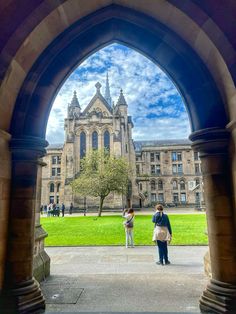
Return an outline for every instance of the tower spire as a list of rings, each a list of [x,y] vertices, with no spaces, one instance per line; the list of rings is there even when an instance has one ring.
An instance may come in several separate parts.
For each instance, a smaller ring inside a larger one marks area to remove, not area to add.
[[[108,72],[107,71],[106,80],[105,94],[105,98],[107,102],[111,107],[112,105],[112,101],[110,93],[110,89],[109,82]]]

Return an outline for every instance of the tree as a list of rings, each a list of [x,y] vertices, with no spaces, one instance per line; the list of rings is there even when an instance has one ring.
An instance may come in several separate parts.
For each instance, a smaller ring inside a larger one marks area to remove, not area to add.
[[[117,157],[110,155],[108,151],[104,150],[93,150],[81,160],[81,171],[79,177],[71,183],[73,191],[78,194],[82,196],[88,196],[99,197],[99,207],[98,216],[101,216],[103,205],[105,199],[111,192],[115,192],[119,194],[123,194],[126,193],[128,184],[130,170],[129,165],[126,159],[122,157]]]

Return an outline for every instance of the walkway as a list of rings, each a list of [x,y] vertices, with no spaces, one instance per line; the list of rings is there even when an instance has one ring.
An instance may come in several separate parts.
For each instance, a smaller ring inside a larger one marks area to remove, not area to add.
[[[128,248],[120,247],[74,247],[50,248],[46,249],[51,258],[51,277],[42,284],[42,289],[46,295],[47,313],[113,313],[118,312],[129,313],[199,313],[198,300],[208,280],[203,273],[203,257],[208,247],[200,246],[193,247],[185,246],[169,246],[169,256],[172,264],[167,266],[159,266],[155,264],[156,254],[155,247],[143,247]]]

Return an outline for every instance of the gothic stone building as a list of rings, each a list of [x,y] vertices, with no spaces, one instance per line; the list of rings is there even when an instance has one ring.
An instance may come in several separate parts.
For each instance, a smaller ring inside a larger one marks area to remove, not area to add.
[[[109,87],[109,82],[107,76],[105,96],[101,95],[101,83],[96,84],[96,93],[86,108],[82,111],[75,91],[71,102],[68,106],[67,116],[65,120],[65,141],[63,145],[50,145],[47,150],[47,155],[43,158],[46,165],[43,169],[42,178],[42,204],[55,203],[63,203],[68,207],[71,202],[78,208],[98,206],[98,200],[90,197],[82,198],[74,194],[69,183],[78,176],[80,169],[80,161],[89,150],[105,147],[113,154],[117,156],[124,156],[130,164],[133,173],[130,184],[129,195],[124,197],[112,193],[104,202],[104,207],[115,208],[122,208],[126,206],[140,207],[151,206],[157,202],[163,203],[172,206],[180,205],[202,207],[202,188],[201,167],[198,154],[193,152],[190,140],[144,141],[132,141],[132,134],[133,123],[131,117],[127,113],[127,104],[121,89],[117,104],[112,106]]]

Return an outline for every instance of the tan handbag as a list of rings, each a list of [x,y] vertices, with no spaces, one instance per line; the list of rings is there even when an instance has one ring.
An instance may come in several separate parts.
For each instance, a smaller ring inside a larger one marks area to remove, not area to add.
[[[169,232],[167,227],[163,226],[156,226],[154,229],[153,233],[153,237],[152,240],[155,241],[159,240],[162,241],[169,241],[171,240],[171,236]]]

